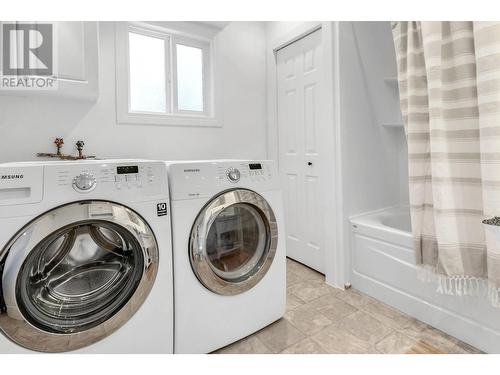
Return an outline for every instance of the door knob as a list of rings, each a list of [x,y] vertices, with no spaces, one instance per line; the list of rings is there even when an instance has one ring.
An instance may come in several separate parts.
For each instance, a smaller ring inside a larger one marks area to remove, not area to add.
[[[310,161],[307,163],[308,166],[312,166],[313,163]]]

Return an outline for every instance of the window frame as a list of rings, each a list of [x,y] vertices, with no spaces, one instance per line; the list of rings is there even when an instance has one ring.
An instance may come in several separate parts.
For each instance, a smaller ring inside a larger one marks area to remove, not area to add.
[[[214,41],[211,39],[142,22],[117,22],[115,28],[116,95],[116,107],[117,123],[122,124],[145,124],[179,126],[198,126],[221,127],[215,115],[214,82],[213,62],[214,58]],[[165,72],[166,113],[140,111],[131,111],[130,102],[130,79],[129,32],[152,37],[164,40],[165,62]],[[176,44],[179,44],[202,49],[203,65],[203,111],[177,110],[177,61],[176,48]]]

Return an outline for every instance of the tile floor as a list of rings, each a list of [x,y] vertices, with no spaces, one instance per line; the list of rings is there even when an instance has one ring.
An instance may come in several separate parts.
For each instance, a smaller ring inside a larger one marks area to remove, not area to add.
[[[323,275],[287,258],[287,302],[286,313],[283,318],[267,327],[237,342],[215,352],[220,354],[311,353],[389,353],[462,354],[481,353],[480,351],[432,327],[353,289],[344,291],[325,285]]]

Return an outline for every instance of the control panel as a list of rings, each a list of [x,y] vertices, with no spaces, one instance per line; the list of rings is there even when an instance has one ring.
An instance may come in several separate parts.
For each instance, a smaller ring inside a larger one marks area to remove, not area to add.
[[[103,162],[70,163],[46,166],[46,179],[45,186],[56,185],[60,187],[71,187],[73,191],[83,194],[87,194],[94,191],[101,193],[114,194],[125,194],[129,192],[134,194],[143,193],[148,195],[155,194],[155,192],[163,189],[162,185],[166,185],[165,166],[160,162],[154,162],[120,163],[120,161],[112,162],[101,161]]]
[[[180,199],[186,199],[204,197],[210,197],[223,191],[236,188],[244,188],[257,191],[263,191],[279,189],[279,176],[276,169],[276,164],[270,160],[256,162],[252,161],[226,160],[222,161],[186,162],[172,163],[169,167],[168,177],[171,184],[171,198],[175,200]]]
[[[118,190],[123,189],[135,189],[133,188],[141,189],[148,185],[154,184],[155,180],[155,175],[152,166],[135,165],[131,166],[116,166],[116,172],[114,176],[115,182],[115,186]]]
[[[220,182],[228,181],[232,183],[236,183],[240,182],[245,183],[256,183],[268,180],[272,178],[272,174],[268,163],[234,163],[228,167],[224,165],[218,165],[218,173]]]

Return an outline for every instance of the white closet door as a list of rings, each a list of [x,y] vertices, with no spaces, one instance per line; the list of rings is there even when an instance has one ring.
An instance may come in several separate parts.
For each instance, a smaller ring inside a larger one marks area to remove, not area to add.
[[[326,154],[321,148],[324,122],[322,116],[324,81],[322,66],[321,29],[312,33],[281,49],[277,53],[278,122],[279,152],[280,171],[284,193],[286,221],[287,256],[323,273],[325,268],[324,231],[324,207],[323,198],[328,192],[324,191],[327,184],[323,180],[329,175]]]

